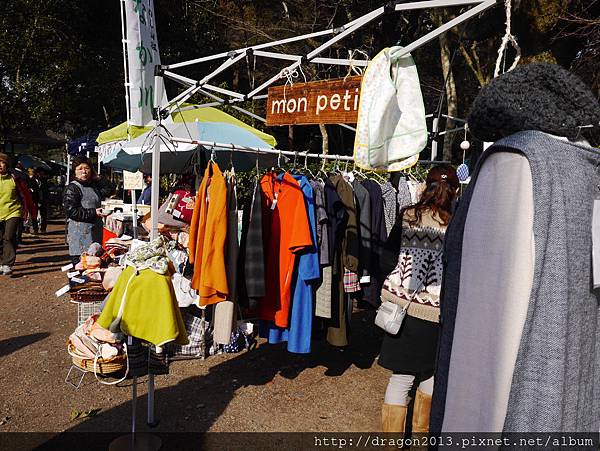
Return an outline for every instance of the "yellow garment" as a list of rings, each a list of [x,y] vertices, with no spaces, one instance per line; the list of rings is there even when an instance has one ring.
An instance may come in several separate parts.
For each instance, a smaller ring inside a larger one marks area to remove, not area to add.
[[[9,173],[5,175],[0,175],[0,221],[5,221],[9,219],[21,216],[21,204],[18,197],[18,193],[16,184],[13,178]]]
[[[174,340],[177,344],[184,345],[188,344],[188,338],[171,281],[171,273],[161,275],[149,269],[143,269],[136,275],[136,269],[129,265],[122,273],[117,281],[97,322],[103,327],[108,329],[113,321],[119,317],[119,312],[124,295],[127,294],[120,323],[120,329],[124,334],[142,339],[159,347]]]

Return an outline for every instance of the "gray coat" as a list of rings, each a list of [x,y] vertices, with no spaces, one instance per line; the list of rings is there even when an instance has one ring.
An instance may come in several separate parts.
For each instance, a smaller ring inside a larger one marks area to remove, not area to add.
[[[532,290],[512,381],[504,431],[547,431],[598,432],[600,428],[600,299],[591,287],[592,216],[594,200],[600,198],[599,178],[600,153],[594,149],[559,140],[540,132],[526,130],[499,141],[485,153],[459,205],[447,232],[445,257],[446,263],[441,302],[441,317],[442,325],[432,409],[430,430],[435,435],[442,427],[454,330],[461,325],[455,323],[459,291],[462,252],[463,234],[471,199],[480,169],[489,155],[495,152],[520,152],[529,160],[533,180],[535,263]]]

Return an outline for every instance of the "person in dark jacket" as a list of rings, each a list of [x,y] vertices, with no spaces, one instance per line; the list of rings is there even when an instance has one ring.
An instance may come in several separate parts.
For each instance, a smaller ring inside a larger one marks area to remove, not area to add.
[[[94,242],[101,243],[103,227],[101,202],[104,195],[100,179],[96,174],[89,160],[83,156],[78,156],[73,159],[72,165],[73,171],[73,181],[65,188],[63,202],[67,223],[67,232],[69,248],[69,254],[74,264],[78,263],[81,255]]]
[[[143,190],[137,201],[138,204],[149,205],[151,204],[152,180],[152,179],[151,175],[145,173],[144,178],[145,187]]]
[[[31,193],[24,179],[9,170],[9,156],[0,152],[0,275],[8,275],[12,274],[12,267],[15,263],[18,237],[18,232],[24,219],[29,215],[33,217],[37,217],[37,209],[31,198]]]

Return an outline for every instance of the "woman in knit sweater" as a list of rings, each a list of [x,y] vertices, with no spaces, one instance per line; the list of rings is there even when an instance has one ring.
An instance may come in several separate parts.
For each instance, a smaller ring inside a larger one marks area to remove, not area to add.
[[[383,341],[378,364],[393,371],[386,392],[382,412],[383,432],[404,432],[407,409],[410,399],[408,395],[414,384],[418,384],[413,412],[412,432],[423,433],[428,431],[435,358],[439,331],[439,301],[443,270],[442,255],[445,233],[460,184],[455,171],[451,166],[436,166],[429,171],[424,192],[418,203],[402,211],[387,240],[381,266],[385,279],[382,292],[382,300],[396,303],[403,307],[414,297],[408,308],[407,315],[397,335],[386,334]]]

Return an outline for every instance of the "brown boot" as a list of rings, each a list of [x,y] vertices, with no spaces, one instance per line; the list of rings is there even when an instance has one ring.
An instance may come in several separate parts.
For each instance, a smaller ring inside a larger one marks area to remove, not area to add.
[[[414,406],[412,424],[412,433],[428,433],[429,429],[430,411],[431,410],[432,396],[424,393],[417,388]]]
[[[383,432],[405,432],[405,423],[407,411],[407,406],[388,404],[384,403],[382,407],[382,422]]]

